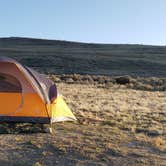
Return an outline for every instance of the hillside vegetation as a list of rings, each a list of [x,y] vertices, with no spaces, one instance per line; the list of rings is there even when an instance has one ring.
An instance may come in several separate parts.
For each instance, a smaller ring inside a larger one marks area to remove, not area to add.
[[[48,73],[63,74],[71,74],[75,73],[80,74],[107,75],[123,75],[146,76],[153,76],[162,77],[166,76],[166,46],[157,46],[135,45],[108,44],[89,44],[83,43],[52,40],[33,39],[29,38],[22,38],[12,37],[10,38],[0,38],[0,56],[7,56],[12,57],[24,64],[34,68],[42,72]]]

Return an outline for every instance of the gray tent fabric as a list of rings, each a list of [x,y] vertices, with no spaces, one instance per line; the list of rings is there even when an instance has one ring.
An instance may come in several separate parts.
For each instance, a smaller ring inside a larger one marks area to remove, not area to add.
[[[29,72],[35,79],[38,83],[41,88],[41,89],[43,92],[43,93],[47,99],[51,102],[57,97],[57,90],[56,86],[52,80],[48,79],[46,75],[42,74],[39,73],[32,69],[28,67],[25,67]]]

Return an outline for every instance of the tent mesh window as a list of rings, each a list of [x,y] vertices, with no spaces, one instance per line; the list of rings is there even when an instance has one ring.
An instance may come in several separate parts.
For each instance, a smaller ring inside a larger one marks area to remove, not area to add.
[[[0,73],[0,92],[13,92],[18,93],[22,92],[22,88],[20,83],[18,79],[17,81],[17,78],[13,77],[13,76],[8,74]]]

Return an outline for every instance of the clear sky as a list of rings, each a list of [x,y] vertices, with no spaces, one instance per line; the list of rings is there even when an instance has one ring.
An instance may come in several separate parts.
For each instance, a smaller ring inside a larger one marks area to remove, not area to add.
[[[12,36],[17,37],[28,37],[41,38],[87,42],[104,43],[122,43],[135,44],[133,43],[141,44],[166,45],[166,0],[0,0],[0,37],[8,37]]]

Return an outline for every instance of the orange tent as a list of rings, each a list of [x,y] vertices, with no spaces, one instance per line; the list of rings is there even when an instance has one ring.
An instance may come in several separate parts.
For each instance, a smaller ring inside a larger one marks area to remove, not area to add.
[[[16,61],[10,58],[4,57],[0,57],[0,122],[19,122],[42,123],[51,123],[60,121],[73,120],[77,120],[73,114],[64,101],[61,95],[58,94],[56,86],[53,81],[52,81],[45,76],[27,67],[22,65]]]

